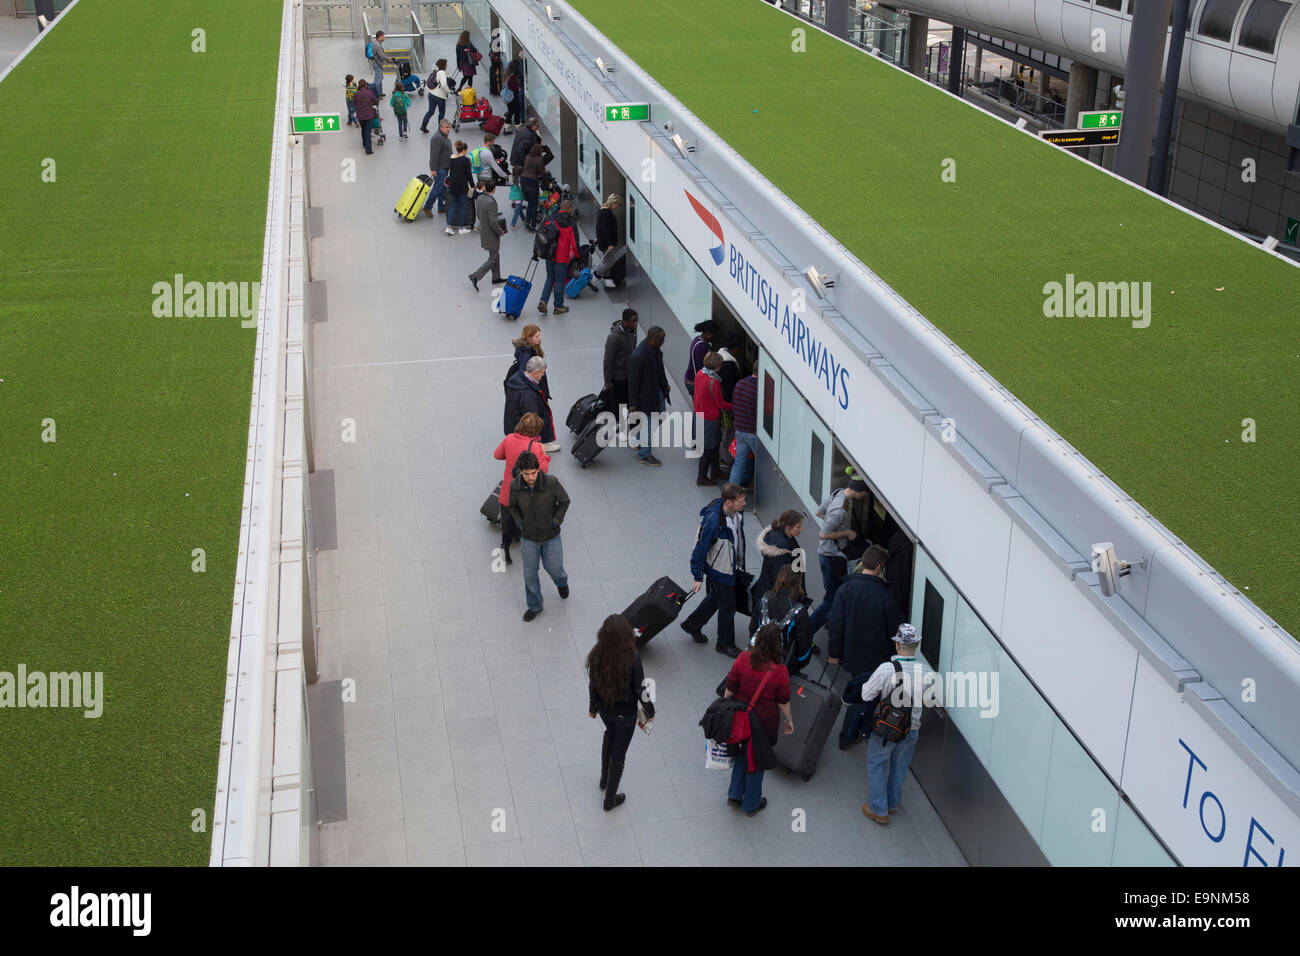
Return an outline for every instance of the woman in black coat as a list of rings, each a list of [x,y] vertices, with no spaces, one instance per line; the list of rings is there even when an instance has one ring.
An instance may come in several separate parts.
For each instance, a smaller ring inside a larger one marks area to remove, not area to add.
[[[473,86],[477,64],[481,57],[470,39],[470,34],[467,29],[460,34],[455,49],[455,56],[457,67],[462,72],[462,77],[456,88],[457,92],[467,86]]]
[[[616,792],[623,773],[627,750],[637,725],[639,706],[644,710],[647,722],[653,720],[655,713],[653,694],[644,691],[645,680],[632,626],[621,614],[607,616],[598,632],[596,644],[589,653],[586,662],[589,678],[589,718],[600,717],[605,726],[599,787],[605,791],[604,810],[610,811],[625,802],[625,794]]]
[[[781,513],[771,524],[760,533],[757,542],[763,561],[759,576],[752,586],[751,593],[757,599],[770,590],[776,580],[779,570],[785,565],[795,562],[800,547],[796,539],[802,529],[803,515],[796,510],[788,510]],[[805,554],[801,568],[807,565],[807,558]],[[798,572],[801,585],[803,576],[802,570]]]
[[[812,601],[806,597],[802,585],[802,575],[787,564],[781,568],[771,589],[759,596],[753,607],[749,627],[751,638],[763,623],[778,624],[781,629],[783,655],[790,674],[798,674],[812,656],[813,636],[808,608]]]
[[[621,196],[611,193],[599,210],[596,223],[596,234],[597,248],[604,254],[608,254],[617,246],[618,228],[617,219],[614,211],[622,204]],[[625,280],[625,256],[622,256],[612,267],[605,277],[607,288],[615,288]]]
[[[541,328],[535,324],[524,325],[520,338],[513,340],[512,344],[514,348],[514,359],[520,370],[525,369],[529,359],[535,356],[544,358],[544,353],[541,346]],[[545,373],[539,383],[548,402],[551,398],[548,379]]]

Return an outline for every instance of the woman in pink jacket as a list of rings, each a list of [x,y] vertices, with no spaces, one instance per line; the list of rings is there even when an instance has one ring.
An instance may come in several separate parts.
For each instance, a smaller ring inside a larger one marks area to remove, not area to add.
[[[493,453],[495,459],[505,461],[504,472],[499,495],[502,532],[501,547],[507,565],[512,563],[510,548],[514,540],[519,540],[520,534],[507,506],[510,484],[514,475],[515,464],[520,454],[528,450],[537,456],[542,471],[547,472],[550,460],[539,437],[545,424],[539,415],[530,412],[522,415],[514,432],[506,436]]]
[[[712,486],[728,477],[719,467],[718,458],[721,434],[721,410],[732,408],[732,404],[724,399],[719,371],[722,365],[722,357],[716,352],[710,351],[704,356],[703,367],[696,374],[694,382],[694,411],[703,417],[703,453],[700,458],[697,482],[697,486]]]

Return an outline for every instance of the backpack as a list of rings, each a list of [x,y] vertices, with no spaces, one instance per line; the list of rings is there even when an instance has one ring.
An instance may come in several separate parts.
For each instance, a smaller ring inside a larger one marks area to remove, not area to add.
[[[511,378],[515,376],[520,370],[520,364],[517,359],[511,363],[511,365],[503,382],[503,390],[508,394],[507,384]]]
[[[784,616],[778,620],[773,620],[769,614],[768,601],[769,593],[764,593],[759,603],[759,627],[775,623],[781,628],[782,645],[787,665],[794,664],[801,668],[810,659],[812,651],[811,645],[796,657],[795,653],[795,635],[799,614],[806,607],[803,603],[794,601]]]
[[[535,235],[533,253],[533,258],[548,260],[553,259],[557,248],[559,236],[559,228],[552,218],[539,226]]]
[[[912,706],[900,707],[895,706],[892,701],[894,691],[902,685],[902,666],[897,660],[892,661],[895,673],[895,681],[882,693],[875,706],[869,725],[870,729],[888,742],[899,742],[910,732]]]
[[[368,59],[374,59],[373,46],[373,41],[368,41],[365,46],[365,57]]]

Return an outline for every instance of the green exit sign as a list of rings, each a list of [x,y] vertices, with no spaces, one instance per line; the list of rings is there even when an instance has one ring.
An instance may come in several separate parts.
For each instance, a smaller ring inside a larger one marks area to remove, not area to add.
[[[1084,111],[1079,113],[1079,129],[1105,129],[1119,127],[1122,121],[1122,111]]]
[[[337,131],[340,127],[340,114],[314,114],[310,115],[292,115],[292,127],[294,133],[307,133]]]
[[[605,117],[607,121],[649,121],[649,103],[623,103],[621,104],[610,104],[605,107]]]

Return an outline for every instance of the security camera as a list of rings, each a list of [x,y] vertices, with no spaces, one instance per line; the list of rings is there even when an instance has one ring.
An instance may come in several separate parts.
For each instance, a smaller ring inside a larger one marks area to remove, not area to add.
[[[695,145],[686,141],[678,134],[672,134],[671,141],[683,158],[688,158],[689,154],[695,152]]]
[[[819,299],[825,299],[826,290],[833,288],[837,277],[832,274],[822,274],[813,266],[809,266],[803,273]]]
[[[561,18],[554,11],[551,4],[545,5],[545,10],[548,20],[553,21],[557,21]]]
[[[1108,597],[1114,595],[1116,591],[1117,579],[1130,574],[1133,567],[1130,562],[1117,559],[1113,544],[1109,542],[1101,542],[1092,545],[1092,570],[1098,573],[1100,587],[1103,595]],[[1138,562],[1139,567],[1146,568],[1146,558]]]
[[[614,72],[612,65],[607,63],[601,58],[597,57],[594,61],[597,67],[603,75],[608,76]]]

